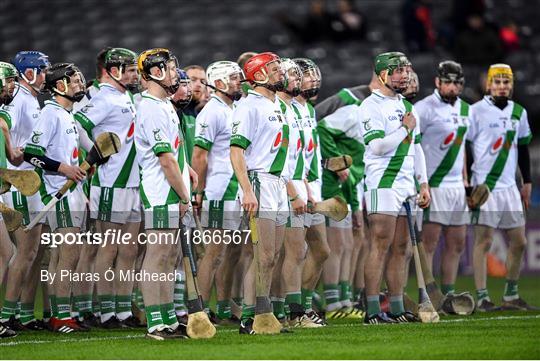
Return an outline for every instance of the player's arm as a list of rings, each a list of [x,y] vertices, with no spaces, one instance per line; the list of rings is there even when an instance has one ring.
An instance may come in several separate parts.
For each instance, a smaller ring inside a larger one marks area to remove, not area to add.
[[[247,169],[244,154],[244,149],[238,146],[231,145],[230,150],[230,157],[233,169],[237,179],[242,189],[243,193],[242,205],[246,211],[252,214],[257,211],[258,204],[257,200],[250,183],[247,173]]]
[[[20,165],[23,161],[23,153],[21,149],[17,148],[12,148],[10,134],[8,125],[6,121],[0,116],[0,128],[4,136],[5,141],[5,145],[6,155],[10,163],[16,166]]]
[[[414,129],[416,125],[416,119],[412,113],[406,113],[403,118],[402,125],[396,130],[390,134],[375,138],[370,140],[368,144],[371,148],[372,152],[376,155],[381,156],[391,151],[396,149],[399,145]]]
[[[531,196],[532,186],[530,168],[530,155],[528,146],[532,138],[532,134],[529,127],[527,114],[526,110],[523,110],[518,129],[518,164],[523,180],[523,185],[520,191],[522,200],[525,208],[528,210]]]
[[[301,199],[297,190],[293,182],[289,181],[286,186],[288,196],[292,207],[296,215],[304,214],[306,211],[307,206],[305,202]]]
[[[190,195],[184,182],[180,169],[179,165],[173,154],[170,152],[161,152],[156,156],[158,156],[160,165],[169,184],[179,196],[183,204],[190,202]]]
[[[420,184],[419,201],[418,203],[421,208],[425,208],[429,206],[431,200],[427,176],[427,172],[424,152],[419,142],[414,144],[415,148],[415,154],[414,159],[415,167],[415,175],[418,182]]]

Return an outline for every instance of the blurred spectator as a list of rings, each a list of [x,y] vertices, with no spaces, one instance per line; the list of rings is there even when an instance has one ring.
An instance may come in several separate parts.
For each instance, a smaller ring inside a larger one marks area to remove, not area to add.
[[[467,18],[467,28],[457,35],[455,47],[455,56],[457,60],[465,64],[473,64],[485,66],[502,61],[503,54],[500,40],[495,30],[487,26],[484,19],[481,15],[473,14]]]
[[[281,22],[290,32],[297,36],[300,41],[304,43],[308,43],[323,40],[328,34],[330,30],[330,16],[326,9],[325,2],[324,0],[315,0],[310,2],[308,13],[304,20],[291,19],[287,12],[281,12],[276,15],[277,20]]]
[[[512,21],[507,21],[504,26],[501,27],[499,31],[499,37],[502,43],[505,52],[509,53],[510,52],[517,50],[521,48],[521,44],[520,39],[518,26]]]
[[[331,36],[334,41],[357,40],[361,40],[365,39],[366,33],[366,18],[359,10],[355,8],[351,0],[339,0],[337,6],[337,13],[332,15],[330,24]]]
[[[431,0],[406,0],[403,5],[401,13],[402,15],[402,23],[405,39],[406,46],[410,52],[421,52],[429,50],[433,48],[435,44],[435,33],[432,22],[431,9]]]

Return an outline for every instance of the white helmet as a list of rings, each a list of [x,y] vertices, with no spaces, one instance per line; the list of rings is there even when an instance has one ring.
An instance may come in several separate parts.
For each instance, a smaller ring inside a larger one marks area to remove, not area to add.
[[[208,84],[213,88],[216,88],[215,82],[218,80],[222,80],[226,87],[222,92],[227,92],[229,89],[230,76],[234,74],[240,74],[243,81],[245,78],[243,71],[237,63],[230,61],[219,61],[211,64],[207,67],[206,74]]]
[[[281,68],[285,75],[285,92],[294,97],[298,96],[301,91],[301,83],[303,74],[301,69],[297,63],[289,58],[281,58]],[[300,81],[298,86],[291,91],[287,90],[289,83],[289,73],[292,69],[295,72],[297,77]]]

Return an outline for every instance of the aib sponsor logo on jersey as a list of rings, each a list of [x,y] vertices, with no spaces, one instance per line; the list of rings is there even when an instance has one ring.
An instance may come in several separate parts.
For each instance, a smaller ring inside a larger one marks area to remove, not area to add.
[[[276,136],[271,149],[271,153],[275,153],[282,145],[285,147],[289,146],[288,145],[288,139],[283,136],[283,130],[281,129]]]
[[[493,155],[497,154],[501,149],[510,149],[512,145],[511,141],[507,140],[506,139],[506,134],[504,133],[500,135],[499,135],[495,141],[492,145],[489,150],[490,154]]]
[[[72,152],[72,159],[74,160],[78,160],[78,156],[79,154],[77,146],[76,148],[75,146]]]
[[[455,143],[460,146],[462,144],[463,140],[462,138],[458,137],[457,136],[457,130],[454,130],[445,137],[440,145],[440,150],[444,150],[451,146],[451,145]]]
[[[316,147],[315,142],[314,144],[313,138],[310,137],[307,145],[304,150],[307,158],[308,157],[311,156],[311,155],[314,151]]]
[[[135,123],[132,121],[128,130],[126,138],[126,143],[131,142],[133,139],[135,127]]]

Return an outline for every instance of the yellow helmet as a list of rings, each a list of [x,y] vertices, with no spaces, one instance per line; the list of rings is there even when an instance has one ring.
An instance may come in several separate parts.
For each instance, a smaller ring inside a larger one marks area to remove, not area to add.
[[[509,65],[501,63],[497,63],[490,66],[487,75],[486,86],[486,90],[489,90],[489,88],[493,80],[493,78],[498,77],[500,76],[509,78],[512,83],[513,83],[513,73],[511,68]]]
[[[137,63],[137,68],[140,75],[146,80],[164,80],[162,79],[157,79],[150,74],[150,69],[155,66],[160,67],[162,70],[163,78],[165,75],[165,70],[167,62],[171,60],[176,60],[169,50],[164,48],[155,48],[153,49],[145,50],[138,56]]]

